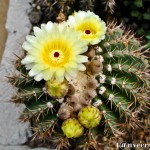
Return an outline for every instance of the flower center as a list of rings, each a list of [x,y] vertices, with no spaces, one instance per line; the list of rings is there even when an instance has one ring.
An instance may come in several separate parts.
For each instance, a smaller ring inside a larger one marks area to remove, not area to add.
[[[90,34],[92,32],[89,30],[85,30],[85,32],[86,34]]]
[[[55,52],[54,55],[54,57],[59,57],[59,52]]]
[[[62,51],[60,50],[52,50],[49,54],[49,58],[50,62],[54,64],[58,64],[62,63],[64,59],[64,55]]]

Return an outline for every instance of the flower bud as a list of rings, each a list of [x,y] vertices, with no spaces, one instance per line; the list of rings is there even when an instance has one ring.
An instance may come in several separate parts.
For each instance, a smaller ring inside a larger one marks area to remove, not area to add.
[[[78,120],[74,118],[69,118],[71,119],[67,119],[67,120],[63,122],[62,127],[61,127],[63,132],[67,137],[68,138],[76,138],[82,135],[83,135],[84,129],[82,125],[80,124]]]
[[[91,106],[87,106],[83,108],[82,108],[79,113],[78,115],[78,119],[81,124],[85,127],[88,128],[92,128],[98,126],[100,122],[101,118],[101,114],[99,110],[100,109],[95,108],[97,107]]]
[[[64,105],[62,105],[59,110],[58,113],[58,117],[63,120],[65,120],[69,118],[70,118],[73,113],[73,107],[70,106],[66,104]]]
[[[50,80],[46,82],[47,93],[52,97],[58,99],[63,98],[65,95],[66,97],[66,95],[68,91],[69,86],[68,85],[67,81],[64,80],[63,82],[59,82],[55,80],[54,81],[50,81]]]

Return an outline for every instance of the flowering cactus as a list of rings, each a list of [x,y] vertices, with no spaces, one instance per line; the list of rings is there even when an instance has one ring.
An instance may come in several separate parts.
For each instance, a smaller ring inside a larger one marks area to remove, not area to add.
[[[140,126],[137,113],[146,107],[148,100],[147,92],[149,88],[148,71],[148,62],[142,51],[143,48],[140,43],[129,31],[125,31],[121,25],[117,27],[114,22],[106,24],[95,14],[89,11],[87,12],[80,11],[69,17],[67,21],[59,24],[49,22],[40,26],[42,28],[34,27],[34,35],[27,37],[22,47],[28,52],[16,62],[16,68],[20,73],[19,75],[9,78],[11,83],[18,88],[18,93],[11,100],[16,103],[24,103],[26,107],[20,118],[21,120],[32,122],[33,135],[33,139],[45,141],[45,139],[51,141],[56,145],[57,149],[61,149],[72,145],[68,143],[74,142],[76,148],[82,148],[91,149],[89,148],[99,149],[100,142],[98,138],[101,134],[110,137],[118,137],[125,133],[126,126],[133,127]]]

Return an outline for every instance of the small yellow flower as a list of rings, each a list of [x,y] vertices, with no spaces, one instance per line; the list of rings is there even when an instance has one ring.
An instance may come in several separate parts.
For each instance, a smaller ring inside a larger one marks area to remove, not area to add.
[[[65,120],[62,125],[62,127],[61,127],[63,132],[67,137],[68,138],[76,138],[82,135],[83,135],[84,131],[84,130],[83,126],[79,123],[77,119],[73,118],[71,118],[66,120]]]
[[[50,22],[46,23],[48,24],[42,24],[41,27],[42,28],[34,27],[34,36],[30,35],[26,36],[26,40],[23,44],[23,49],[27,51],[27,53],[26,57],[22,60],[22,64],[26,65],[26,68],[30,70],[29,73],[30,76],[34,76],[35,80],[39,81],[43,79],[47,81],[50,80],[56,80],[62,82],[65,77],[68,81],[69,80],[75,77],[78,71],[83,71],[86,69],[83,63],[88,61],[87,57],[82,55],[81,54],[87,51],[88,47],[87,48],[87,44],[85,41],[81,40],[81,34],[78,33],[71,29],[67,27],[65,23],[59,24],[60,25]]]
[[[106,28],[107,30],[105,22],[100,19],[99,16],[98,16],[92,12],[88,11],[87,12],[83,11],[78,11],[80,12],[75,12],[73,16],[69,16],[69,18],[67,22],[69,26],[70,27],[74,29],[75,31],[79,31],[82,32],[82,39],[86,40],[89,44],[94,45],[98,43],[105,38]]]

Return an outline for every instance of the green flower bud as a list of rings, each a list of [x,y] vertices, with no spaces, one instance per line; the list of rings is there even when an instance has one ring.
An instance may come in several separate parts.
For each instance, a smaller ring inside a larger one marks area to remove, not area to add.
[[[69,86],[67,82],[67,81],[64,80],[63,82],[59,82],[55,80],[54,81],[50,81],[50,80],[46,82],[46,86],[48,94],[52,97],[55,98],[59,99],[65,97],[68,92]]]

